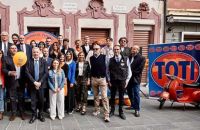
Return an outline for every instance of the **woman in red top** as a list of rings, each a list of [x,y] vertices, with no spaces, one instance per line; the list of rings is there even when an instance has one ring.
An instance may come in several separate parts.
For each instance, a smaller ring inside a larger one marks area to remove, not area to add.
[[[3,52],[4,51],[0,50],[0,120],[4,119],[3,118],[4,106],[4,75],[2,71],[3,57]]]

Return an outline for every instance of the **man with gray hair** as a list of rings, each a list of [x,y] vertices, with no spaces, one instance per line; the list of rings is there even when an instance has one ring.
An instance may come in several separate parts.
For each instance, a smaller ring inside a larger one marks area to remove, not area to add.
[[[13,44],[8,41],[9,37],[9,36],[8,32],[3,31],[1,34],[1,39],[0,46],[0,50],[3,50],[4,54],[4,56],[10,55],[10,52],[8,51],[9,47]]]
[[[109,114],[109,101],[107,95],[107,88],[108,90],[106,79],[108,68],[108,62],[106,62],[106,56],[102,54],[100,54],[100,46],[97,44],[93,46],[93,50],[94,52],[93,56],[90,57],[91,73],[91,77],[92,85],[94,93],[94,97],[95,111],[93,113],[94,116],[96,116],[100,114],[100,107],[99,94],[99,90],[101,90],[101,94],[102,102],[104,110],[104,120],[105,122],[109,122],[110,121]]]

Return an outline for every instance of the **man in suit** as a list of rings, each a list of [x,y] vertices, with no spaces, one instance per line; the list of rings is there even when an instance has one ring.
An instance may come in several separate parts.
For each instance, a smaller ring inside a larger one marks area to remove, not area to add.
[[[23,74],[21,73],[23,68],[24,67],[18,67],[14,65],[13,61],[13,57],[17,52],[17,48],[15,44],[11,45],[9,49],[10,55],[5,57],[5,59],[3,65],[3,71],[6,76],[5,78],[5,82],[7,90],[9,94],[11,105],[11,115],[9,119],[11,121],[15,120],[17,109],[17,98],[18,100],[18,105],[20,113],[21,119],[24,120],[25,120],[24,112],[23,101],[24,87],[22,86],[20,86],[19,82]]]
[[[83,51],[85,55],[86,58],[88,53],[92,48],[92,45],[90,45],[90,37],[89,36],[85,36],[84,39],[84,44],[81,46]]]
[[[110,59],[109,64],[109,72],[110,78],[108,78],[110,86],[111,92],[110,106],[111,105],[110,117],[114,115],[115,107],[115,98],[116,92],[118,89],[119,97],[119,114],[120,118],[125,120],[126,118],[123,111],[124,97],[124,93],[126,85],[126,80],[131,77],[127,75],[131,74],[129,72],[131,71],[129,65],[128,67],[128,62],[127,57],[124,56],[120,54],[120,47],[119,45],[115,45],[114,48],[114,56]]]
[[[37,118],[37,108],[39,109],[38,118],[42,123],[43,121],[44,123],[45,119],[43,115],[44,97],[44,93],[43,89],[46,79],[47,81],[48,71],[47,63],[44,59],[40,58],[40,52],[39,48],[35,47],[32,50],[33,59],[32,57],[28,62],[26,66],[26,74],[29,81],[29,86],[31,91],[30,93],[31,97],[31,101],[32,117],[29,122],[30,124],[34,123],[34,122]]]
[[[121,50],[121,54],[128,57],[130,56],[131,51],[129,47],[126,47],[127,43],[128,43],[128,39],[125,37],[121,37],[119,40],[119,42]]]
[[[47,37],[45,43],[46,47],[49,48],[51,44],[52,40],[51,37]]]
[[[49,110],[50,106],[49,103],[49,88],[48,83],[49,82],[45,81],[47,83],[44,83],[44,96],[46,100],[44,106],[44,108],[45,112],[49,113],[50,112]],[[50,69],[51,64],[53,60],[53,59],[49,57],[49,52],[48,47],[45,47],[43,50],[43,59],[47,62],[48,70]]]
[[[29,45],[25,43],[25,39],[24,35],[20,35],[19,38],[19,44],[17,45],[18,51],[23,51],[27,56],[28,61],[32,56],[32,47]]]
[[[61,35],[59,35],[57,39],[58,39],[58,42],[60,46],[60,50],[63,49],[63,36]]]
[[[61,50],[62,53],[66,55],[67,52],[70,51],[73,53],[73,60],[76,61],[77,60],[77,56],[74,50],[74,49],[69,47],[69,39],[65,38],[63,40],[63,48]]]
[[[0,49],[3,50],[4,54],[4,56],[10,55],[10,52],[8,50],[12,44],[13,43],[11,43],[7,40],[9,39],[8,32],[5,32],[5,31],[1,33],[1,40],[0,45]]]
[[[14,34],[13,32],[12,37],[13,44],[18,45],[19,43],[19,35],[15,33]]]
[[[138,117],[141,115],[139,114],[140,108],[140,94],[139,96],[140,87],[142,72],[144,68],[145,64],[145,57],[144,57],[139,53],[140,49],[140,47],[136,45],[131,48],[131,56],[129,58],[130,65],[131,69],[132,75],[128,84],[128,88],[127,90],[129,94],[129,97],[131,101],[131,106],[135,111],[135,116]]]

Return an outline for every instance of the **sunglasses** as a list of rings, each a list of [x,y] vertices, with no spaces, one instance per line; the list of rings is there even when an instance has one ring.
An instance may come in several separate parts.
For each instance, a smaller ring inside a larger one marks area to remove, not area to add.
[[[92,50],[99,50],[101,48],[95,48]]]

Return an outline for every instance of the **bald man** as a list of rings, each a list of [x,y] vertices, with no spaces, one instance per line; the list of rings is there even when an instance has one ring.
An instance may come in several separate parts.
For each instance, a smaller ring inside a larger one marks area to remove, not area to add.
[[[132,75],[129,81],[128,87],[127,92],[128,90],[129,97],[131,101],[131,106],[135,111],[135,116],[138,117],[141,115],[139,113],[140,109],[140,94],[139,96],[140,87],[142,72],[144,68],[145,64],[145,57],[144,57],[139,53],[140,51],[140,47],[136,45],[131,48],[131,56],[129,58]]]

